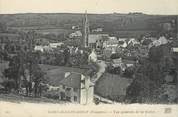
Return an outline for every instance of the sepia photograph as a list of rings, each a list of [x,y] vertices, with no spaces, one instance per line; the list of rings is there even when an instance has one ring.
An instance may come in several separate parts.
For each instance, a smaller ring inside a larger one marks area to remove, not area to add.
[[[178,112],[178,15],[178,0],[79,0],[0,0],[0,117],[37,117],[60,116],[114,116],[118,117],[127,116],[131,117],[148,116],[165,116],[175,117]]]

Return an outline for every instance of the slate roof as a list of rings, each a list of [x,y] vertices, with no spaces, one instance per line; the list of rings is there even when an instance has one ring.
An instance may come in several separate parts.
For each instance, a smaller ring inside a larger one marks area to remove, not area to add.
[[[62,80],[61,81],[60,83],[68,87],[76,88],[80,88],[81,78],[81,74],[79,73],[71,73],[71,74]]]
[[[46,72],[46,76],[47,78],[48,84],[55,86],[60,86],[58,85],[63,84],[70,87],[77,88],[78,88],[79,84],[79,79],[80,81],[81,74],[86,75],[88,74],[89,70],[87,69],[74,68],[70,67],[58,66],[41,65],[40,64],[41,69],[45,72]],[[71,72],[71,74],[67,77],[65,79],[65,73],[67,72]],[[48,69],[49,67],[49,71]]]

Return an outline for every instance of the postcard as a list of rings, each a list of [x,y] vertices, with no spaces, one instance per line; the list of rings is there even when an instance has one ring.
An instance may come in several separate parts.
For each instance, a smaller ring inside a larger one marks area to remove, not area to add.
[[[178,113],[178,16],[178,0],[80,0],[0,0],[0,117],[72,117],[85,116],[89,117],[98,116],[104,117],[108,116],[121,117],[177,117]]]

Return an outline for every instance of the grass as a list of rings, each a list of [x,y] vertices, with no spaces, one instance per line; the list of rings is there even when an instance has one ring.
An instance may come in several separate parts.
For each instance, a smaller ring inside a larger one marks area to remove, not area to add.
[[[0,101],[4,101],[18,103],[24,102],[35,103],[58,103],[62,104],[66,103],[66,102],[59,100],[49,99],[44,97],[38,98],[27,97],[15,94],[11,94],[13,93],[9,94],[0,94]]]
[[[109,96],[113,98],[116,97],[125,96],[126,94],[126,90],[128,86],[132,83],[132,79],[128,79],[120,76],[119,75],[115,75],[107,73],[105,73],[97,82],[95,86],[95,93],[100,95],[104,97],[108,97]]]
[[[0,62],[0,83],[4,80],[2,79],[3,77],[3,71],[8,68],[8,62],[4,61],[2,62]]]

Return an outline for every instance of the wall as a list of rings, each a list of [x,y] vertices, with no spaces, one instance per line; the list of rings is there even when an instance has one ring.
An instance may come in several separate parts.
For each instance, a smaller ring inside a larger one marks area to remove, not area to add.
[[[84,77],[83,74],[81,80],[84,80],[85,82],[85,84],[81,83],[81,87],[80,98],[80,104],[89,104],[93,103],[94,91],[94,87],[92,87],[94,86],[90,87],[90,78],[88,77]]]

